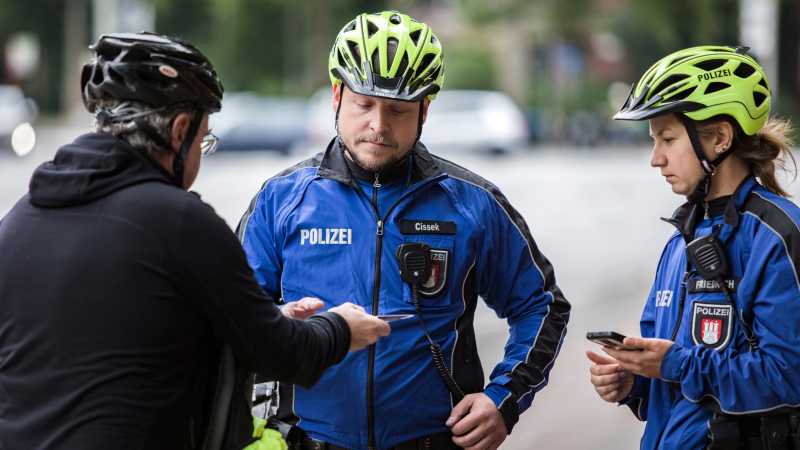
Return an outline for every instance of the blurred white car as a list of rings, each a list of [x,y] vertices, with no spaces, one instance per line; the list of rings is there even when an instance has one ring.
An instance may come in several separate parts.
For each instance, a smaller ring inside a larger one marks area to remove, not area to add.
[[[38,114],[38,110],[33,100],[25,97],[21,89],[14,85],[0,85],[0,149],[11,149],[17,156],[24,156],[33,150],[36,140],[36,135],[32,124]]]
[[[508,95],[497,91],[467,90],[445,90],[440,92],[429,108],[427,121],[423,128],[421,140],[431,152],[481,152],[497,154],[521,150],[527,148],[529,137],[529,131],[525,116]],[[334,119],[330,87],[318,90],[310,99],[309,125],[308,134],[310,141],[307,146],[310,150],[315,148],[319,151],[335,136]]]
[[[226,93],[222,110],[218,113],[210,116],[209,124],[213,131],[219,138],[219,151],[237,151],[264,150],[275,151],[285,154],[300,141],[304,141],[307,127],[308,103],[306,99],[262,96],[247,92]]]
[[[462,151],[475,151],[499,154],[526,149],[529,139],[529,131],[525,116],[508,95],[497,91],[463,90],[444,90],[431,102],[426,123],[423,128],[421,140],[432,152]]]

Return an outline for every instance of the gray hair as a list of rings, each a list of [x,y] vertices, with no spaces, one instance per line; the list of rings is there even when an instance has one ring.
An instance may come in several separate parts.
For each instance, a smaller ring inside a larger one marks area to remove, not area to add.
[[[113,99],[105,99],[97,103],[95,111],[94,129],[98,132],[111,134],[128,142],[131,146],[145,150],[149,155],[153,156],[170,150],[165,148],[138,126],[135,119],[143,122],[150,127],[166,142],[171,142],[170,129],[172,122],[179,113],[186,113],[193,115],[194,111],[191,107],[184,105],[154,108],[141,102]]]

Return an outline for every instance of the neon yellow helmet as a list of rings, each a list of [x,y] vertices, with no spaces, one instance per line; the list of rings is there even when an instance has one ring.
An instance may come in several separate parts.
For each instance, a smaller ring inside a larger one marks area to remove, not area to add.
[[[395,10],[371,14],[361,14],[344,26],[337,36],[329,57],[329,73],[332,84],[336,86],[344,82],[349,89],[359,94],[408,101],[418,101],[426,97],[433,99],[442,86],[444,79],[443,53],[441,44],[429,26]]]
[[[725,114],[735,120],[747,135],[754,135],[767,121],[771,103],[771,95],[764,70],[747,52],[748,47],[708,46],[698,46],[675,52],[661,59],[648,69],[632,89],[627,99],[614,118],[620,120],[643,120],[667,113],[681,113],[693,120],[698,121]]]

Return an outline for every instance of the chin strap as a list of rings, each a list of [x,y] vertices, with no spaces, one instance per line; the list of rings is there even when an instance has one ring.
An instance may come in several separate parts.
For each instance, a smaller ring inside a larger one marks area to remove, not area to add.
[[[342,103],[344,87],[344,83],[342,82],[341,81],[339,92],[340,96],[340,100],[337,106],[337,108],[335,114],[335,129],[337,136],[341,136],[339,134],[339,126],[338,121],[340,113]]]
[[[173,161],[173,170],[174,182],[179,188],[184,189],[184,176],[185,160],[190,148],[196,137],[197,132],[202,121],[203,113],[201,110],[197,109],[195,112],[186,135]]]
[[[416,138],[412,147],[416,145],[419,140],[421,136],[423,124],[423,111],[425,98],[421,99],[419,104],[418,125],[418,129]]]
[[[711,183],[711,178],[719,166],[729,155],[733,153],[733,146],[718,155],[714,161],[709,161],[703,152],[703,148],[694,121],[683,114],[678,114],[687,132],[694,152],[704,172],[704,176],[698,183],[693,192],[686,197],[692,203],[702,204],[710,191]]]

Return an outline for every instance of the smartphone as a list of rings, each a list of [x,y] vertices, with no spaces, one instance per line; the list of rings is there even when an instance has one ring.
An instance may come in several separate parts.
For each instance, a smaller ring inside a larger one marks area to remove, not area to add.
[[[409,318],[415,316],[412,314],[390,314],[388,315],[380,315],[376,316],[377,318],[382,320],[386,322],[390,322],[404,319]]]
[[[599,331],[597,332],[587,332],[586,338],[591,341],[604,346],[622,350],[641,350],[641,349],[625,345],[623,342],[626,336],[616,332],[610,331]]]

